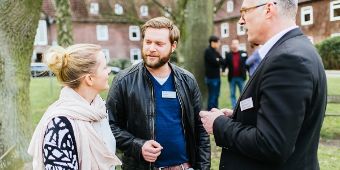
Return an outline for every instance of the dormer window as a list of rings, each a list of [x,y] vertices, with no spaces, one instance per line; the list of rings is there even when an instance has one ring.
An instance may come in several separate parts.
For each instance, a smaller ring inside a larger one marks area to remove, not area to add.
[[[227,12],[229,13],[233,12],[234,8],[234,4],[233,1],[229,0],[228,2],[227,0]]]
[[[141,16],[146,17],[144,16],[148,16],[148,6],[146,5],[142,5],[140,8],[140,12]]]
[[[123,9],[122,5],[118,4],[115,4],[115,8],[114,11],[116,15],[122,15],[123,13]]]
[[[90,14],[94,15],[98,15],[99,13],[99,4],[95,2],[91,2],[93,3],[90,3]]]

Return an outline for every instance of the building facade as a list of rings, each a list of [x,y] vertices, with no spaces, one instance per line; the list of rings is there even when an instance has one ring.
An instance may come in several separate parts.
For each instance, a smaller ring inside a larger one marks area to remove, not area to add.
[[[158,16],[171,16],[151,1],[143,0],[70,0],[73,28],[73,37],[74,43],[91,43],[101,45],[108,61],[120,58],[128,59],[133,63],[141,60],[141,34],[139,26],[143,22],[151,18]],[[297,17],[297,23],[305,34],[310,38],[313,43],[318,43],[329,37],[340,35],[340,0],[299,0],[299,7]],[[240,16],[240,9],[243,1],[239,0],[225,0],[221,7],[216,13],[214,17],[214,35],[221,37],[221,44],[220,51],[223,58],[226,53],[230,51],[231,40],[236,39],[240,40],[240,48],[251,54],[253,50],[247,41],[247,36],[244,27],[238,24]],[[55,19],[55,7],[54,0],[43,0],[42,15],[39,24],[35,41],[35,47],[31,62],[42,62],[42,53],[50,46],[57,44],[57,33]],[[175,8],[176,0],[160,0],[159,2],[167,7],[168,12]]]
[[[72,25],[73,29],[72,33],[74,43],[91,43],[101,45],[109,63],[110,60],[122,58],[129,60],[133,63],[141,60],[141,37],[140,24],[144,21],[156,16],[167,15],[153,4],[142,0],[135,0],[133,4],[126,0],[112,0],[108,1],[96,0],[70,0],[70,4],[72,19]],[[35,46],[32,58],[32,62],[42,62],[42,55],[47,48],[54,45],[57,45],[57,34],[55,18],[56,12],[54,0],[43,0],[42,12],[37,31],[34,44]]]
[[[297,16],[297,24],[302,30],[306,36],[308,36],[313,43],[318,43],[327,38],[334,36],[340,36],[340,0],[299,0],[299,6]],[[215,34],[221,38],[221,47],[220,52],[224,58],[226,52],[229,51],[229,47],[231,43],[231,40],[236,39],[240,40],[240,48],[247,51],[248,53],[252,53],[253,51],[247,41],[247,36],[244,28],[237,23],[240,17],[240,9],[243,1],[237,0],[226,0],[222,7],[216,14],[214,19],[215,27]]]

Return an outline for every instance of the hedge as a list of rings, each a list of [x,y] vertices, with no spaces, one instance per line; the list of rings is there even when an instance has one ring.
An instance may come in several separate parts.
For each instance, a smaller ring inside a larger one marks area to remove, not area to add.
[[[325,69],[338,70],[340,69],[340,36],[336,36],[336,37],[329,38],[323,41],[316,45],[315,45],[323,61],[325,68]]]

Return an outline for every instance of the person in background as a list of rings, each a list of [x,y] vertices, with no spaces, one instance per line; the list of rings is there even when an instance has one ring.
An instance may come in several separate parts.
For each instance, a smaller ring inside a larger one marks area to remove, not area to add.
[[[237,102],[236,95],[236,87],[238,87],[240,94],[241,94],[247,74],[247,71],[245,62],[247,58],[247,54],[245,51],[239,50],[239,40],[235,39],[233,39],[231,45],[231,52],[227,53],[225,61],[225,63],[228,68],[228,78],[230,91],[230,95],[232,107],[233,109],[236,105],[236,100]]]
[[[251,45],[255,50],[252,55],[248,57],[246,61],[246,65],[248,66],[249,76],[251,77],[253,75],[261,61],[261,58],[258,51],[260,47],[260,45]]]
[[[218,108],[218,100],[220,92],[220,86],[221,82],[220,77],[221,68],[221,64],[223,60],[221,56],[218,52],[217,50],[218,50],[220,46],[220,42],[219,38],[213,35],[209,38],[209,46],[205,51],[204,57],[205,65],[205,81],[208,87],[208,110],[210,110],[213,108]]]
[[[234,110],[225,109],[221,110],[215,109],[210,112],[204,111],[200,113],[205,129],[210,133],[214,134],[216,145],[222,147],[220,163],[220,170],[242,170],[246,169],[257,170],[319,170],[318,151],[320,132],[324,117],[327,103],[327,79],[320,55],[316,51],[315,47],[296,24],[296,16],[298,9],[298,0],[244,0],[240,11],[241,15],[239,23],[247,28],[248,42],[256,44],[264,44],[258,51],[262,60],[256,72],[248,82]]]
[[[76,44],[65,49],[58,46],[52,47],[45,53],[44,57],[48,66],[56,76],[59,82],[64,86],[60,93],[59,99],[50,106],[44,114],[37,126],[33,135],[28,149],[28,153],[33,156],[33,170],[40,170],[44,169],[49,170],[57,169],[88,170],[99,169],[114,170],[116,165],[122,165],[115,153],[116,147],[115,139],[111,132],[107,117],[108,117],[104,100],[98,95],[109,88],[108,81],[110,70],[107,66],[104,54],[100,46],[91,44]]]
[[[210,170],[210,140],[209,136],[203,127],[199,116],[199,112],[201,108],[201,94],[197,83],[193,75],[187,71],[173,64],[169,63],[171,53],[176,49],[180,35],[179,29],[168,19],[164,17],[157,17],[146,22],[141,28],[143,41],[142,49],[143,61],[122,71],[114,77],[107,99],[107,104],[111,129],[117,140],[117,147],[123,151],[123,164],[122,168],[125,170],[151,170],[155,169],[170,170],[178,169],[185,170],[193,169]]]

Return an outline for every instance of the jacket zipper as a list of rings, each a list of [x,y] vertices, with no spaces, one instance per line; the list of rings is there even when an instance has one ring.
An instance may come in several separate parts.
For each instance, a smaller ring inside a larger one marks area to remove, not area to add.
[[[183,129],[184,135],[184,137],[186,137],[186,133],[184,125],[184,112],[182,104],[182,100],[180,95],[177,89],[178,89],[177,78],[175,78],[176,90],[175,88],[176,92],[177,96],[178,94],[179,104],[180,102],[181,112],[182,120],[181,121]]]
[[[150,79],[147,75],[149,85],[151,92],[151,98],[152,102],[151,107],[151,116],[152,114],[151,121],[151,125],[149,126],[151,130],[151,139],[154,140],[155,140],[155,136],[154,131],[155,131],[154,122],[155,113],[155,109],[154,104],[155,106],[154,96],[154,92],[152,84]],[[149,165],[150,170],[152,170],[152,164],[154,164],[150,162]]]

